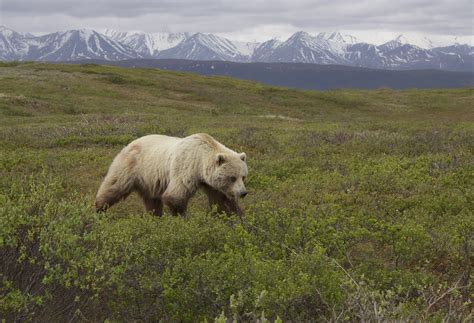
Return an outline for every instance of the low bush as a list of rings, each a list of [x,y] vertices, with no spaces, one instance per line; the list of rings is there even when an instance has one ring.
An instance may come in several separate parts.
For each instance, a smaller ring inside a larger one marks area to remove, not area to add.
[[[404,247],[428,244],[430,237],[415,227],[407,229],[364,218],[358,219],[344,216],[335,209],[331,216],[320,215],[312,209],[272,210],[263,205],[243,219],[196,212],[186,219],[167,216],[157,218],[145,213],[115,218],[94,212],[89,202],[77,194],[66,194],[59,180],[44,174],[25,181],[26,185],[13,185],[2,192],[0,247],[1,260],[0,316],[8,321],[116,320],[144,320],[189,321],[225,318],[240,320],[276,319],[291,320],[370,320],[450,318],[455,319],[468,318],[468,302],[463,304],[460,281],[443,282],[428,272],[408,269],[403,263],[416,261],[411,254],[419,249]],[[378,244],[380,249],[397,249],[398,264],[392,270],[365,251],[364,259],[348,256],[360,249],[360,244]],[[428,253],[423,261],[430,261]]]

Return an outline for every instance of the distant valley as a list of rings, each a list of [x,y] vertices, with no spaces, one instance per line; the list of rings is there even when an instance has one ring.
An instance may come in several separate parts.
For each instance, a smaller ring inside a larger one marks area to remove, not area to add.
[[[468,87],[474,86],[474,72],[457,72],[437,70],[406,70],[402,71],[373,69],[338,65],[326,65],[295,63],[242,63],[219,61],[198,61],[170,59],[132,59],[120,61],[86,60],[71,62],[77,64],[89,64],[112,65],[135,68],[156,68],[167,70],[190,72],[207,76],[218,75],[231,77],[246,80],[251,80],[277,86],[282,86],[301,89],[308,89],[325,90],[343,88],[371,89],[385,87],[397,89],[416,88],[445,88]]]

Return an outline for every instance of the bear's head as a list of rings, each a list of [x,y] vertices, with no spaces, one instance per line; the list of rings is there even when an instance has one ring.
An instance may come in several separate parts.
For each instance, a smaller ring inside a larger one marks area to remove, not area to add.
[[[209,183],[212,187],[222,193],[231,200],[236,200],[247,195],[247,191],[244,182],[248,172],[246,161],[246,153],[217,153],[214,162],[215,166],[210,178]]]

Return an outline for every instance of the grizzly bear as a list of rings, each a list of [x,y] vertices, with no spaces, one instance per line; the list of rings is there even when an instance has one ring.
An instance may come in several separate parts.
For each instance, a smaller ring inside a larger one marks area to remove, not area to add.
[[[136,139],[123,149],[114,159],[97,193],[95,205],[98,212],[105,210],[135,191],[142,197],[146,209],[159,217],[163,214],[163,205],[168,206],[172,214],[185,216],[188,202],[198,189],[202,187],[207,196],[210,207],[216,205],[219,212],[242,214],[238,202],[239,198],[245,197],[247,193],[244,182],[248,173],[245,153],[237,153],[217,141],[209,135],[201,133],[182,138],[173,137],[162,135],[149,135]]]

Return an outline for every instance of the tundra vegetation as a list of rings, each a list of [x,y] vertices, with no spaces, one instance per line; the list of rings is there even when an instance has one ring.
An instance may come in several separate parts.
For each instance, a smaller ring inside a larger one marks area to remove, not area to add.
[[[474,206],[474,90],[470,88],[443,90],[372,90],[302,91],[266,86],[252,82],[149,69],[131,69],[90,65],[57,65],[33,63],[9,63],[0,66],[0,318],[12,321],[198,321],[255,320],[379,321],[472,321]],[[145,214],[140,199],[133,195],[103,215],[94,213],[94,196],[114,156],[131,140],[152,133],[182,136],[205,131],[230,148],[248,153],[249,174],[246,184],[249,194],[242,202],[245,217],[224,216],[208,210],[206,197],[200,192],[191,201],[187,218]]]

